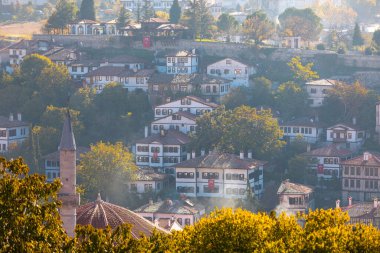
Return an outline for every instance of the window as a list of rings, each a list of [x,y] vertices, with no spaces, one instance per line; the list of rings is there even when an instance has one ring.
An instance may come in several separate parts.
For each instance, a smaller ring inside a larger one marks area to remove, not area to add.
[[[344,182],[344,187],[348,187],[349,183],[348,185],[348,179],[345,179]]]
[[[365,176],[369,176],[369,168],[366,167],[365,170]]]
[[[235,174],[227,173],[226,176],[226,180],[237,180],[244,181],[245,176],[243,175],[245,174]]]
[[[363,138],[364,137],[364,133],[363,132],[359,132],[358,134],[358,138]]]
[[[347,136],[348,139],[352,139],[352,133],[348,133]]]
[[[355,180],[351,179],[350,182],[350,186],[351,188],[355,187]]]
[[[130,191],[136,192],[137,190],[137,185],[135,184],[131,184],[130,187]]]
[[[156,115],[161,115],[161,110],[160,109],[156,109]]]
[[[77,67],[76,66],[72,66],[72,72],[77,72]]]
[[[152,184],[144,184],[144,192],[150,192],[154,189],[153,188]]]
[[[355,175],[355,167],[350,167],[350,175]]]
[[[229,72],[229,69],[225,69],[224,72],[225,75],[229,74],[230,70]]]
[[[356,188],[360,188],[360,180],[356,180]]]
[[[224,86],[221,86],[221,92],[224,92]]]
[[[109,81],[109,76],[106,76],[106,81]]]
[[[213,189],[210,189],[208,186],[204,185],[203,188],[203,192],[206,193],[219,193],[219,186],[217,185],[215,185]]]
[[[185,225],[192,225],[190,223],[190,219],[188,218],[186,218],[185,221]]]
[[[151,153],[159,153],[160,151],[160,147],[151,147]]]
[[[137,77],[136,80],[136,84],[144,84],[144,77]]]
[[[177,218],[178,223],[181,225],[182,225],[182,218]]]
[[[210,93],[211,89],[210,90],[210,86],[206,86],[206,93]]]
[[[192,172],[177,172],[177,178],[194,178],[194,173]]]
[[[149,157],[147,156],[137,156],[136,158],[137,162],[144,163],[148,163],[149,161]]]
[[[312,94],[318,93],[317,92],[316,88],[311,88],[310,91],[311,95]]]
[[[162,109],[162,115],[167,115],[168,113],[167,109]]]
[[[158,130],[158,125],[153,125],[153,130]]]
[[[299,127],[293,127],[293,133],[299,133]]]
[[[289,197],[289,205],[303,205],[303,199],[300,197]]]
[[[215,69],[211,69],[210,72],[210,74],[215,74],[216,73]]]
[[[168,57],[167,60],[168,63],[171,63],[171,57]]]
[[[177,192],[180,193],[194,193],[194,187],[178,186],[177,188]]]
[[[202,175],[202,179],[219,179],[219,173],[217,172],[203,172]]]
[[[195,126],[190,126],[190,130],[191,132],[195,131]]]
[[[186,103],[186,99],[181,99],[181,105],[185,105]]]
[[[213,93],[217,93],[217,87],[215,86],[213,86]]]
[[[7,135],[6,134],[6,130],[0,130],[0,137],[6,137]]]
[[[12,129],[10,130],[9,131],[9,137],[12,137],[17,135],[16,130],[17,129]]]
[[[160,163],[160,158],[158,157],[151,157],[151,163]]]
[[[137,145],[137,151],[140,152],[149,152],[149,147],[147,146],[143,146],[139,145],[138,147]]]
[[[356,167],[356,175],[359,176],[360,176],[361,172],[361,171],[360,167]]]

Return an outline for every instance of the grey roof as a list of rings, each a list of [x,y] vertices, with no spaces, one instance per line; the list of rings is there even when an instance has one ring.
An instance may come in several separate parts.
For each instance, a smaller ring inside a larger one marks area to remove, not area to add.
[[[154,142],[160,143],[164,145],[184,145],[189,143],[190,141],[190,137],[183,133],[175,130],[164,130],[164,134],[163,135],[159,134],[154,134],[145,138],[136,141],[136,144],[150,144]]]
[[[0,116],[0,128],[10,128],[15,127],[28,126],[29,124],[25,122],[21,121],[19,121],[16,119],[12,120],[14,121],[9,120],[9,118],[8,117]]]
[[[287,180],[283,181],[280,186],[277,192],[277,194],[307,194],[313,192],[313,190],[312,188],[301,184],[293,183],[290,182],[288,178]]]
[[[61,139],[59,147],[59,150],[63,150],[74,151],[76,150],[76,144],[74,135],[72,127],[70,112],[68,111],[64,122]]]
[[[183,201],[181,200],[169,200],[168,198],[168,200],[156,202],[151,204],[147,204],[138,208],[138,209],[134,210],[134,212],[139,213],[166,213],[175,215],[176,214],[197,214],[206,208],[201,204],[199,203],[194,200],[191,200],[187,199]]]
[[[59,151],[55,151],[55,152],[48,154],[42,157],[43,159],[53,161],[59,161],[60,159],[60,153]],[[86,147],[77,147],[76,152],[76,159],[79,161],[81,157],[80,157],[81,155],[86,153],[90,151],[90,148]]]
[[[264,165],[266,162],[253,159],[243,158],[245,159],[240,159],[240,157],[236,155],[227,153],[213,152],[207,155],[194,158],[180,163],[174,166],[177,168],[212,168],[235,169],[251,169],[261,165]]]
[[[347,212],[351,219],[354,218],[364,219],[368,219],[379,218],[380,216],[380,204],[376,207],[374,207],[374,203],[372,202],[364,202],[362,203],[357,203],[350,206],[342,207],[341,206],[342,211],[343,211]],[[376,226],[375,223],[374,226]]]
[[[348,149],[342,148],[338,145],[332,144],[325,147],[318,148],[302,154],[302,155],[307,156],[314,156],[333,157],[348,157],[352,155],[353,153],[354,152]]]
[[[301,117],[303,118],[299,118],[293,119],[289,121],[284,122],[280,122],[279,126],[298,126],[311,127],[322,128],[323,126],[324,125],[320,123],[322,122],[318,122],[312,119],[305,117]]]
[[[154,170],[150,169],[138,169],[136,172],[136,180],[134,181],[162,181],[171,176],[167,174],[163,174],[155,173]]]

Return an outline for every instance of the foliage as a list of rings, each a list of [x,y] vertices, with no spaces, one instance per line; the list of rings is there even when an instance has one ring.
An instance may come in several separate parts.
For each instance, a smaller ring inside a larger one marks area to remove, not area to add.
[[[168,13],[164,11],[156,11],[155,13],[155,17],[165,20],[169,20],[170,17]]]
[[[374,50],[372,47],[366,47],[364,52],[366,56],[367,55],[372,55]]]
[[[279,17],[280,27],[282,36],[299,36],[305,40],[316,40],[322,30],[321,19],[309,8],[305,9],[287,8]]]
[[[361,34],[361,33],[358,23],[355,23],[354,33],[353,34],[352,45],[355,46],[362,46],[364,44],[364,40]]]
[[[376,30],[373,34],[372,40],[372,44],[373,44],[375,48],[379,50],[380,48],[380,30]]]
[[[81,20],[91,20],[95,21],[96,19],[94,3],[94,0],[82,0],[78,17]]]
[[[288,177],[292,182],[299,183],[305,183],[307,166],[308,166],[308,160],[305,156],[296,155],[295,157],[291,158],[288,162]]]
[[[57,30],[63,33],[63,31],[69,23],[73,21],[76,17],[77,13],[77,8],[75,4],[66,0],[59,0],[56,5],[56,9],[48,19],[45,27],[48,31],[53,30]]]
[[[170,24],[171,23],[178,24],[181,17],[181,7],[179,5],[178,0],[174,0],[169,12],[170,19],[169,17]]]
[[[265,110],[258,111],[254,108],[246,106],[241,106],[232,110],[226,110],[222,107],[210,113],[207,113],[197,120],[198,130],[193,136],[192,146],[198,149],[204,148],[209,149],[216,148],[222,151],[237,153],[241,150],[247,150],[251,149],[257,158],[269,156],[284,144],[278,139],[282,134],[279,128],[277,120],[274,119],[269,111]]]
[[[141,9],[142,17],[142,18],[144,21],[154,17],[155,14],[153,5],[152,0],[143,0],[143,4]]]
[[[91,150],[81,156],[81,160],[78,172],[81,180],[81,184],[85,190],[85,196],[89,199],[93,199],[97,193],[101,193],[106,199],[110,198],[112,202],[120,202],[122,201],[125,189],[124,188],[126,183],[133,178],[133,173],[136,168],[135,163],[134,165],[132,155],[124,145],[119,142],[114,144],[99,142],[95,145],[91,145]]]
[[[270,21],[265,13],[261,11],[256,11],[251,15],[247,16],[247,17],[243,24],[243,30],[246,35],[253,40],[254,40],[256,45],[262,43],[262,41],[268,39],[273,35],[275,31],[275,27],[274,23]]]
[[[294,117],[298,117],[304,115],[307,108],[307,98],[308,96],[305,90],[297,84],[293,82],[288,82],[280,85],[277,90],[275,96],[275,101],[276,107],[280,112],[282,117],[286,120],[288,120]]]
[[[252,104],[252,99],[251,94],[250,96],[251,91],[248,87],[242,86],[237,86],[239,87],[231,88],[231,89],[229,93],[222,97],[222,104],[228,109],[233,109],[240,106],[244,105],[251,106]]]
[[[130,12],[127,12],[125,8],[122,6],[120,9],[118,18],[117,19],[117,28],[119,29],[123,27],[124,27],[127,22],[131,17],[131,16]]]
[[[293,73],[294,77],[294,79],[300,82],[304,82],[319,78],[319,77],[318,73],[312,70],[312,68],[314,64],[310,62],[305,65],[302,64],[300,56],[296,56],[291,59],[288,63],[288,65]]]
[[[316,15],[320,17],[324,28],[333,29],[337,29],[341,30],[346,28],[346,29],[353,26],[355,21],[357,17],[357,14],[350,6],[342,5],[337,6],[333,0],[326,0],[321,3],[317,3],[313,8],[316,14]]]
[[[267,106],[273,106],[274,104],[274,96],[272,90],[272,82],[268,79],[264,77],[259,77],[254,79],[253,80],[252,91],[252,95],[253,105],[256,106],[266,105]]]
[[[213,18],[210,13],[209,8],[206,0],[194,0],[189,2],[189,7],[185,13],[186,18],[188,27],[192,30],[194,39],[197,38],[204,39],[202,38],[207,38],[211,36],[211,27],[213,23]]]
[[[234,17],[229,15],[229,14],[224,13],[218,17],[217,26],[219,30],[228,34],[229,34],[237,28],[239,24]]]
[[[59,251],[64,248],[68,238],[62,227],[58,211],[60,205],[57,196],[58,191],[61,183],[57,180],[52,183],[47,183],[45,177],[37,174],[29,175],[29,169],[22,159],[17,159],[8,161],[0,157],[0,238],[0,248],[2,252],[54,252]]]
[[[317,44],[316,48],[318,49],[316,50],[325,50],[325,45],[322,43],[318,43],[320,44]]]

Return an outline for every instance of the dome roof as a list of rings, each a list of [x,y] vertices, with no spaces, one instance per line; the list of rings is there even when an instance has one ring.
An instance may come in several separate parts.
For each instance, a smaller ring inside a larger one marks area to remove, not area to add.
[[[133,238],[139,238],[141,234],[143,234],[148,237],[152,235],[153,230],[156,229],[161,232],[168,233],[167,231],[157,226],[151,222],[139,215],[123,207],[119,206],[101,200],[99,193],[97,200],[93,202],[82,205],[77,208],[77,224],[84,225],[91,225],[96,228],[104,228],[109,225],[113,229],[122,224],[127,223],[132,225],[131,231]]]

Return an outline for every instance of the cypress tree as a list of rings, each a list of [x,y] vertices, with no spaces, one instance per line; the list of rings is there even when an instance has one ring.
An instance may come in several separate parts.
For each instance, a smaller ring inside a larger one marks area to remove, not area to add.
[[[96,19],[94,4],[94,0],[83,0],[80,7],[79,18],[81,20],[85,19],[87,20],[91,20],[95,21]]]
[[[356,23],[355,26],[354,30],[353,37],[352,45],[355,46],[360,46],[364,44],[364,41],[362,37],[360,29],[358,23]]]
[[[172,5],[170,9],[170,23],[177,24],[179,21],[181,17],[181,7],[179,5],[178,0],[174,0]]]

